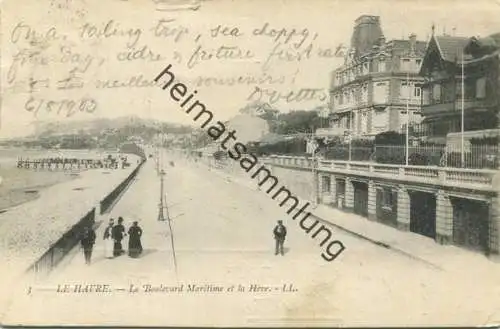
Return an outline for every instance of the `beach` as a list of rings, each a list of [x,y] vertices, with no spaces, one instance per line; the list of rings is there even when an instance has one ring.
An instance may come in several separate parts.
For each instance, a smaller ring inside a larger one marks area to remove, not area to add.
[[[17,168],[16,161],[20,158],[38,159],[43,158],[57,157],[89,159],[94,159],[103,158],[108,154],[117,154],[117,151],[91,150],[46,150],[32,149],[10,148],[2,148],[0,151],[0,175],[1,179],[0,190],[0,213],[8,209],[36,199],[40,196],[40,192],[48,187],[74,179],[78,177],[83,169],[61,170],[35,169]]]
[[[86,170],[84,169],[72,176],[72,171],[56,171],[13,168],[11,164],[2,163],[2,167],[9,175],[5,177],[2,186],[5,193],[2,198],[4,204],[18,204],[0,212],[0,233],[3,237],[0,241],[0,257],[10,270],[2,274],[3,281],[0,287],[0,316],[8,307],[11,292],[17,284],[23,284],[22,274],[66,232],[93,208],[99,206],[100,201],[124,181],[137,166],[139,158],[133,155],[127,154],[130,163],[130,167],[116,169],[100,168]],[[21,197],[13,191],[28,191],[37,190],[35,197]],[[98,213],[95,220],[99,222],[105,219]],[[4,183],[9,180],[15,184],[15,188]],[[79,153],[86,158],[94,158],[87,154]],[[105,155],[113,153],[107,151]],[[9,201],[9,195],[13,196]]]

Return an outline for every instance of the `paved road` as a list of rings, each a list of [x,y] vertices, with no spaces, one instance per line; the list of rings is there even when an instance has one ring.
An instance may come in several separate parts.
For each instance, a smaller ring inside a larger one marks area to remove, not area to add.
[[[176,161],[175,167],[167,166],[166,188],[173,231],[177,265],[175,271],[168,224],[157,221],[160,182],[151,160],[145,166],[132,186],[112,211],[111,217],[124,216],[127,225],[138,218],[144,231],[143,244],[146,249],[142,259],[131,259],[125,255],[112,260],[104,259],[101,239],[97,243],[92,266],[84,266],[82,256],[78,250],[45,282],[37,282],[31,295],[18,298],[4,322],[9,323],[42,323],[158,325],[241,325],[252,326],[353,325],[477,325],[500,319],[500,285],[498,279],[476,280],[460,273],[448,273],[336,230],[333,235],[347,246],[347,250],[331,263],[322,260],[318,242],[298,228],[297,223],[287,219],[283,210],[263,192],[231,182],[201,166],[186,165]],[[272,230],[277,219],[284,219],[289,230],[286,256],[274,256]],[[111,284],[112,293],[58,293],[54,291],[58,284],[92,284]],[[236,285],[233,292],[186,292],[188,284],[202,285],[206,283],[227,288]],[[182,291],[145,293],[143,289],[146,284],[171,287],[184,284]],[[249,291],[250,284],[271,287],[271,291]],[[282,292],[282,285],[291,283],[294,291]],[[140,288],[138,293],[129,292],[130,284]],[[242,285],[245,291],[239,293],[237,285]],[[97,236],[102,238],[102,227]],[[26,312],[27,308],[40,311]]]

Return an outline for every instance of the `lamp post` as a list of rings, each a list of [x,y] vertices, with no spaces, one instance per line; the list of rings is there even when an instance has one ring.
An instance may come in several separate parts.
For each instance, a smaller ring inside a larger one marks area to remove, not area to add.
[[[171,223],[172,220],[169,215],[168,210],[164,189],[164,177],[166,174],[162,167],[160,174],[160,199],[159,208],[158,221],[167,221],[169,227],[170,235],[170,239],[172,251],[174,266],[177,275],[177,266],[175,248],[174,240],[173,231]]]
[[[166,207],[166,203],[164,189],[164,177],[166,174],[164,170],[162,169],[160,173],[160,197],[159,208],[158,221],[164,221],[169,219],[165,217],[164,210]]]

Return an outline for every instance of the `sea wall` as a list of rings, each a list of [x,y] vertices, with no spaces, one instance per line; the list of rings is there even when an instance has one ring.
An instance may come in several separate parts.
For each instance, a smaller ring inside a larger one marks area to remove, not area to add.
[[[134,154],[129,154],[130,167],[114,169],[102,168],[84,171],[75,179],[52,186],[43,189],[37,199],[11,208],[0,215],[0,257],[9,268],[9,272],[13,277],[18,275],[39,260],[41,256],[59,242],[65,234],[69,234],[83,218],[87,218],[90,212],[94,213],[96,224],[101,220],[101,208],[108,211],[133,180],[144,160]]]
[[[103,214],[107,213],[126,191],[133,181],[141,168],[145,162],[144,157],[137,166],[121,183],[102,199],[98,206],[93,208],[81,218],[68,230],[63,234],[61,238],[48,248],[48,250],[29,267],[28,272],[43,273],[48,272],[57,266],[60,262],[79,241],[82,229],[86,226],[91,226],[95,229],[101,222],[95,221],[98,217],[98,213]]]

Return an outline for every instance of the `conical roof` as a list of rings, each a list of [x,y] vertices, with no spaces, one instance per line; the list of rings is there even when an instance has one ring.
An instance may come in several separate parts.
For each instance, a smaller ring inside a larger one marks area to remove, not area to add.
[[[380,23],[380,16],[362,15],[355,21],[355,25],[353,33],[351,39],[351,48],[354,52],[354,57],[359,57],[368,52],[372,49],[374,45],[379,45],[380,41],[384,37]]]

